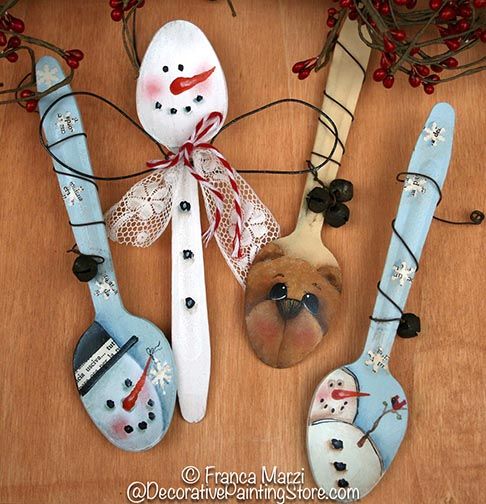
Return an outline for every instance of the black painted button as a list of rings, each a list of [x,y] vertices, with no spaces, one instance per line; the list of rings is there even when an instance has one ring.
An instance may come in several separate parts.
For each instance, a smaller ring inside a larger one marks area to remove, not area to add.
[[[191,110],[191,106],[186,106],[185,109],[185,111],[189,113]]]
[[[111,409],[114,408],[115,404],[114,401],[109,399],[109,400],[106,401],[106,406]]]
[[[339,480],[338,479],[337,485],[338,483],[338,487],[343,488],[347,488],[349,485],[348,481],[343,478]]]
[[[161,103],[157,101],[155,105],[156,110],[157,109],[161,109],[162,107]]]
[[[125,383],[126,388],[127,387],[131,387],[132,385],[132,381],[128,378],[127,378],[124,383]]]
[[[163,66],[163,72],[168,72],[169,69],[168,66]]]
[[[179,63],[178,68],[179,71],[183,71],[184,69],[184,67],[181,63],[180,65]]]
[[[76,277],[82,282],[87,282],[93,279],[97,275],[98,269],[98,262],[92,257],[84,254],[80,254],[75,260],[73,264],[72,270]]]
[[[181,201],[183,202],[180,202],[179,206],[182,211],[186,212],[190,211],[191,207],[190,203],[186,201]]]
[[[203,96],[199,95],[196,97],[196,100],[197,102],[201,102],[203,100]]]
[[[188,309],[192,309],[195,305],[196,303],[194,299],[190,297],[186,297],[188,298],[185,298],[185,304]]]
[[[155,418],[156,417],[154,413],[153,412],[149,412],[148,414],[148,418],[153,421]]]
[[[153,399],[149,399],[147,402],[147,403],[149,407],[153,407],[154,406],[154,402]]]
[[[147,427],[148,426],[146,422],[144,421],[140,421],[142,422],[139,422],[138,426],[141,430],[145,430]]]
[[[126,425],[124,428],[125,432],[129,433],[133,432],[133,427],[129,425]]]
[[[331,443],[334,449],[343,449],[343,444],[342,440],[340,440],[333,438],[331,441]]]
[[[194,253],[190,250],[183,250],[183,257],[185,260],[192,259],[194,257]]]
[[[177,113],[177,109],[175,108],[171,108],[170,111],[171,114],[173,115]]]
[[[346,465],[345,463],[341,462],[334,462],[334,466],[337,471],[345,471],[347,466]]]

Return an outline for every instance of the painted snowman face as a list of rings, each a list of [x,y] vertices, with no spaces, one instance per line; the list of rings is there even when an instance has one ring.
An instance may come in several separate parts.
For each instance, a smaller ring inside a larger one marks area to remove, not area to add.
[[[357,413],[357,397],[369,395],[369,394],[358,391],[358,386],[355,377],[344,369],[338,369],[329,374],[321,383],[316,392],[312,404],[309,419],[310,424],[325,419],[334,419],[352,423]]]
[[[147,132],[158,141],[172,150],[181,146],[190,136],[201,118],[215,110],[223,115],[223,123],[227,112],[227,89],[225,77],[217,56],[208,39],[198,27],[186,21],[178,20],[165,24],[156,34],[151,42],[143,59],[137,84],[136,102],[138,115],[142,125]]]

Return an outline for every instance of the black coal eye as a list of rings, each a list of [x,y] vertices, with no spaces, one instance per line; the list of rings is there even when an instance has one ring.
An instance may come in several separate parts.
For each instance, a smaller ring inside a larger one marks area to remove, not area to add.
[[[163,66],[162,70],[164,71],[162,72],[168,72],[169,69],[168,66]]]
[[[201,102],[203,100],[203,96],[199,95],[193,100],[196,102]]]
[[[179,63],[178,68],[179,71],[183,71],[184,69],[184,67],[181,63],[180,65]]]
[[[272,300],[281,300],[286,298],[287,296],[287,286],[283,283],[276,283],[271,289],[269,293],[269,298]]]
[[[319,308],[319,301],[317,297],[313,294],[308,293],[303,296],[302,301],[304,305],[313,315],[317,315]]]
[[[155,105],[156,110],[157,109],[161,109],[162,107],[161,103],[157,101]]]

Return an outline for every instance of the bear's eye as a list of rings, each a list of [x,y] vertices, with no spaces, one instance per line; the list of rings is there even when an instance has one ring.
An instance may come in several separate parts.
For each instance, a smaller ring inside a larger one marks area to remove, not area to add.
[[[269,298],[272,300],[281,300],[286,298],[287,296],[287,286],[283,283],[276,283],[271,289],[269,293]]]
[[[303,296],[302,301],[303,304],[313,315],[317,315],[319,308],[319,300],[314,294],[308,293]]]

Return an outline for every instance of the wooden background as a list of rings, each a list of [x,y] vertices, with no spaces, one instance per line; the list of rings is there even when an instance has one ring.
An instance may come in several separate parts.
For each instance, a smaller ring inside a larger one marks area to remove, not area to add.
[[[364,86],[340,175],[354,181],[356,191],[350,224],[339,230],[324,229],[325,240],[343,267],[345,287],[341,314],[317,351],[294,369],[274,370],[258,361],[244,336],[243,293],[212,242],[206,252],[206,270],[213,362],[208,415],[199,425],[185,424],[177,410],[169,433],[159,445],[147,453],[131,454],[114,449],[90,422],[78,398],[71,372],[71,356],[79,335],[90,325],[93,315],[86,287],[70,274],[73,256],[65,253],[73,241],[50,161],[37,140],[38,117],[13,106],[0,107],[0,133],[2,180],[0,187],[1,340],[0,363],[0,503],[125,503],[125,489],[132,480],[157,480],[161,486],[179,486],[182,467],[215,465],[218,470],[259,471],[264,464],[293,472],[305,468],[307,485],[313,485],[305,454],[305,420],[311,395],[320,378],[339,365],[354,360],[361,352],[390,236],[389,224],[396,209],[401,189],[394,181],[396,172],[405,170],[418,133],[433,104],[447,99],[457,110],[457,130],[452,163],[438,215],[462,219],[474,208],[485,208],[484,149],[486,73],[439,87],[433,97],[410,88],[402,76],[390,92],[368,79]],[[407,307],[422,317],[423,330],[419,338],[396,342],[390,368],[406,390],[410,406],[409,432],[390,470],[366,502],[421,503],[480,503],[486,481],[485,442],[485,236],[486,227],[456,227],[434,223]],[[230,118],[269,101],[290,95],[320,105],[326,70],[301,83],[289,72],[292,63],[316,53],[322,44],[328,0],[280,1],[235,0],[239,17],[232,18],[224,0],[168,0],[164,2],[148,1],[140,16],[139,40],[142,53],[157,28],[173,18],[184,18],[199,24],[214,45],[226,72],[230,97]],[[135,115],[135,77],[122,48],[118,25],[110,21],[108,3],[95,0],[76,2],[23,0],[13,12],[25,19],[28,32],[69,48],[81,48],[87,54],[74,80],[77,89],[94,91],[108,97]],[[216,144],[237,168],[302,168],[313,144],[316,117],[304,107],[286,105],[235,125],[222,135]],[[168,231],[152,248],[139,250],[113,245],[113,255],[126,308],[155,322],[170,335],[170,235]],[[112,112],[83,97],[81,101],[95,172],[107,176],[139,170],[155,153],[150,143]],[[248,175],[249,181],[277,218],[285,235],[293,229],[301,196],[303,178]],[[125,192],[128,182],[101,186],[102,205],[107,208]],[[16,83],[27,69],[26,62],[13,65],[2,63],[0,80]],[[374,54],[371,69],[378,64]]]

